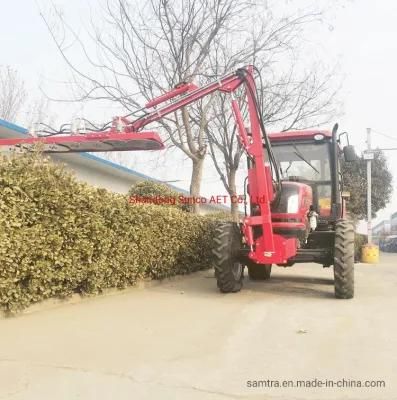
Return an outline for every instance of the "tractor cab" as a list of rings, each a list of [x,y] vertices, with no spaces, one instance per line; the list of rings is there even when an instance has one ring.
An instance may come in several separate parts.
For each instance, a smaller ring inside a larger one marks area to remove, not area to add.
[[[319,215],[320,219],[329,219],[332,213],[333,191],[340,192],[339,188],[333,182],[338,180],[335,166],[336,160],[339,156],[339,146],[334,150],[332,135],[330,131],[322,131],[315,130],[311,131],[294,131],[269,134],[273,152],[278,163],[282,181],[298,182],[306,184],[311,187],[313,196],[313,208]]]

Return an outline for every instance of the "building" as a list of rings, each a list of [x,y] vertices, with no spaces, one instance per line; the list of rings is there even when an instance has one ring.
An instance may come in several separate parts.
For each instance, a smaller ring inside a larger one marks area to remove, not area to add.
[[[396,212],[392,214],[390,219],[391,231],[392,234],[397,234],[397,212]]]
[[[153,178],[123,166],[89,153],[70,153],[66,154],[50,154],[51,158],[56,162],[64,163],[70,170],[74,171],[75,175],[78,180],[86,182],[96,187],[100,187],[117,193],[126,194],[131,186],[139,182],[147,180],[157,182],[161,182]],[[22,138],[27,136],[28,130],[24,128],[4,120],[0,119],[0,138]],[[207,213],[223,211],[231,211],[227,206],[204,204],[201,208],[202,213]],[[188,196],[189,192],[169,184],[167,185],[183,195]]]
[[[384,220],[373,227],[372,232],[374,237],[385,236],[390,235],[391,231],[391,221],[389,220]]]

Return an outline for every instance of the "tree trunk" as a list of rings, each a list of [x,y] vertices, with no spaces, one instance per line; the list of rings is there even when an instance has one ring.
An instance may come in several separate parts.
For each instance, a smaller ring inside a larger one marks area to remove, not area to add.
[[[200,196],[201,182],[204,163],[204,158],[198,158],[192,160],[192,171],[190,189],[190,194],[194,199],[198,199]],[[194,202],[192,208],[192,212],[197,214],[199,213],[200,205],[199,203]]]
[[[238,203],[233,203],[232,201],[231,206],[231,212],[232,218],[234,222],[239,222],[239,207]],[[232,194],[231,196],[233,196]],[[236,194],[235,196],[237,196]]]
[[[238,222],[239,220],[239,205],[237,201],[238,196],[236,186],[236,174],[237,170],[235,169],[231,169],[228,175],[228,185],[229,189],[228,191],[230,196],[231,202],[231,213],[233,221]]]

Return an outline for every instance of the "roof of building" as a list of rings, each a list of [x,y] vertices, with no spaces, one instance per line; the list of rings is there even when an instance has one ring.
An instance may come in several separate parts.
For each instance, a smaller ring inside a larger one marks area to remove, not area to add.
[[[388,220],[384,220],[380,222],[375,225],[372,229],[375,230],[378,228],[382,228],[386,226],[384,225],[390,225],[390,221]]]

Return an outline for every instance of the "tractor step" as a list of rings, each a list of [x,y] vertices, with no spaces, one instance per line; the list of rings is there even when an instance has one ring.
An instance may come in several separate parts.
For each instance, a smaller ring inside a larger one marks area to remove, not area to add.
[[[326,248],[322,248],[318,249],[298,249],[296,256],[291,259],[290,261],[295,263],[310,262],[320,263],[324,263],[324,261],[330,259],[332,256],[330,249]]]

